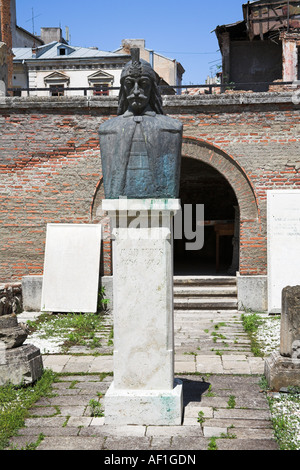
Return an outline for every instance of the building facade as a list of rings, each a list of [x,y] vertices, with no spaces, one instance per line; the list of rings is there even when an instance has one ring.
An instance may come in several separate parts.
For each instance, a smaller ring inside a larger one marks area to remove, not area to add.
[[[270,82],[291,82],[299,80],[300,13],[300,1],[259,0],[242,5],[243,19],[235,23],[219,26],[215,30],[222,54],[223,70],[223,84],[233,84],[236,90],[269,91]]]
[[[120,87],[120,77],[122,69],[131,56],[100,51],[96,48],[86,48],[71,46],[63,41],[61,36],[60,41],[56,41],[34,48],[14,48],[14,67],[13,82],[14,94],[20,96],[76,96],[84,94],[83,88],[94,88],[94,90],[89,90],[88,94],[108,94],[115,95],[119,92],[111,89],[108,93],[108,88]],[[59,36],[61,29],[56,27]]]
[[[13,47],[14,59],[14,69],[12,86],[15,96],[63,96],[76,96],[85,94],[83,88],[94,88],[87,91],[88,95],[94,94],[117,95],[120,84],[120,78],[123,67],[130,59],[130,48],[135,46],[140,47],[141,57],[153,64],[159,82],[166,94],[173,94],[177,92],[174,86],[181,86],[184,68],[175,61],[145,50],[145,40],[123,40],[124,48],[113,52],[101,51],[94,47],[88,48],[71,46],[62,38],[62,32],[60,28],[41,28],[41,37],[44,44],[38,47]],[[180,88],[177,91],[180,95]]]

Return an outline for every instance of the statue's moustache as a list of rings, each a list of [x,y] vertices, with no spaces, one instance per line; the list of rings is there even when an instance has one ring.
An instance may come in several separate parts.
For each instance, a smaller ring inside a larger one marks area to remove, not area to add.
[[[131,100],[138,99],[147,100],[147,96],[144,96],[146,95],[139,93],[141,94],[129,94],[131,95],[127,96],[127,100]]]

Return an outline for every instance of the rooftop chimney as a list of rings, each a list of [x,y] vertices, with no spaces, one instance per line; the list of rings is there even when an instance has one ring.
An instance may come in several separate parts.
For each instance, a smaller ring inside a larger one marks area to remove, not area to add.
[[[58,27],[45,27],[41,28],[41,38],[45,45],[55,41],[58,42],[64,42],[64,40],[62,36],[62,29]]]

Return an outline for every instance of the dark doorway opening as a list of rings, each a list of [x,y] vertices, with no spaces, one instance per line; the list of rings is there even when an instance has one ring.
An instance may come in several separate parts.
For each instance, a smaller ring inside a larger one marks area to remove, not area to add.
[[[238,203],[234,191],[224,176],[208,164],[192,158],[183,157],[182,161],[180,195],[182,210],[182,218],[184,223],[186,210],[185,205],[193,205],[193,231],[196,231],[196,204],[204,204],[204,245],[202,249],[195,251],[186,250],[186,244],[191,241],[186,238],[184,228],[182,240],[174,240],[174,275],[234,275],[239,266],[233,266],[234,252],[234,243],[239,243],[236,236],[239,223],[237,218],[238,210]],[[235,263],[237,258],[235,250]]]

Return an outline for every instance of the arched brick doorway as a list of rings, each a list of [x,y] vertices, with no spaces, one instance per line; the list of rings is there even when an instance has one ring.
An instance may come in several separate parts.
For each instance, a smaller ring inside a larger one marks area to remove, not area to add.
[[[204,141],[193,138],[183,138],[181,182],[181,198],[183,209],[185,204],[204,204],[205,229],[205,241],[203,249],[198,252],[187,252],[183,247],[185,240],[175,241],[174,258],[175,274],[233,274],[235,270],[234,265],[242,274],[253,274],[256,268],[248,261],[251,256],[251,244],[248,239],[252,236],[260,234],[260,228],[257,203],[254,190],[245,172],[230,155]],[[215,252],[219,246],[219,255]],[[237,262],[232,263],[237,255]],[[221,227],[228,229],[222,232]],[[234,241],[238,243],[234,248]]]

